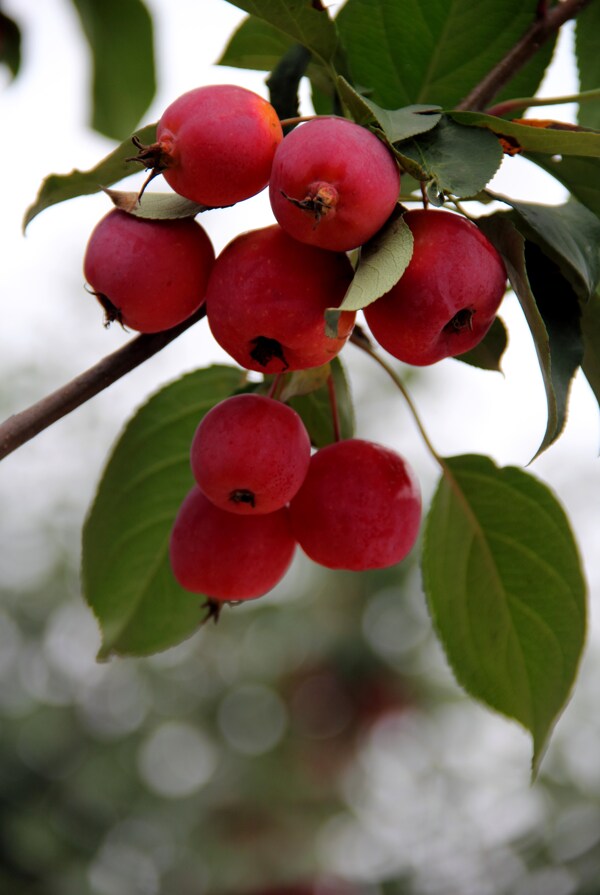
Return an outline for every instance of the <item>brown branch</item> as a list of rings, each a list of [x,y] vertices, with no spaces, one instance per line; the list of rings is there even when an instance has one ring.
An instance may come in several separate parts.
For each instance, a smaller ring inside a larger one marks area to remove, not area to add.
[[[195,323],[205,316],[204,305],[189,318],[177,326],[159,333],[139,335],[121,348],[105,357],[101,361],[60,388],[23,411],[10,417],[0,425],[0,460],[46,428],[72,411],[161,350]]]
[[[457,108],[462,110],[481,111],[486,108],[496,95],[535,54],[546,41],[567,21],[577,16],[579,12],[589,4],[592,0],[564,0],[548,10],[541,4],[537,7],[541,14],[502,59],[459,104]]]

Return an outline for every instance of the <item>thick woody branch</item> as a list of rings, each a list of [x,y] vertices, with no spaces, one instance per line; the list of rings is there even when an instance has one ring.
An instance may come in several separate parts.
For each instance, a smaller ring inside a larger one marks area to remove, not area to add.
[[[460,103],[457,108],[463,110],[481,111],[486,108],[496,95],[535,54],[546,41],[567,21],[577,16],[579,12],[589,4],[592,0],[564,0],[548,10],[546,2],[538,5],[538,16],[535,21],[505,56]]]
[[[43,430],[87,401],[161,350],[191,326],[205,316],[205,310],[202,306],[196,313],[179,325],[163,332],[138,336],[65,385],[25,410],[10,417],[0,425],[0,460]]]

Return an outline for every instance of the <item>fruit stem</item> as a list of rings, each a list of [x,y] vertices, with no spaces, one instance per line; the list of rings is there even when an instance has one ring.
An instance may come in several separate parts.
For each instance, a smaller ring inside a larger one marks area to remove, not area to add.
[[[277,400],[282,390],[284,372],[278,372],[274,377],[267,394],[267,397]]]
[[[400,377],[392,367],[374,350],[369,341],[363,333],[358,334],[356,328],[350,338],[351,342],[370,356],[388,375],[402,394],[415,422],[425,444],[431,455],[441,468],[445,474],[448,472],[447,466],[444,460],[436,451],[429,437],[421,420],[415,405]]]
[[[314,115],[309,116],[298,116],[290,118],[284,119],[280,119],[280,123],[283,128],[312,120],[320,116]]]
[[[327,385],[331,410],[334,441],[337,442],[341,440],[341,433],[338,408],[334,379],[332,374],[330,373],[327,378]]]
[[[516,98],[499,103],[485,110],[486,114],[500,117],[511,111],[532,107],[539,107],[564,104],[569,103],[579,103],[592,100],[596,100],[600,98],[600,90],[598,88],[578,93],[556,97],[522,97]]]

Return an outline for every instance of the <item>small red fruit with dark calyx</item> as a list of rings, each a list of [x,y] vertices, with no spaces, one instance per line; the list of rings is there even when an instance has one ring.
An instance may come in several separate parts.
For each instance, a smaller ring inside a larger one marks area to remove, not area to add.
[[[475,347],[484,337],[492,324],[505,292],[506,272],[501,256],[475,224],[460,215],[444,211],[414,210],[406,213],[403,218],[414,236],[414,249],[412,259],[400,280],[391,290],[364,310],[364,316],[374,338],[384,349],[403,362],[419,366],[432,364],[446,357],[460,355]]]
[[[161,173],[173,190],[194,202],[211,207],[229,206],[257,194],[268,184],[274,153],[283,137],[280,121],[272,105],[256,93],[234,85],[207,85],[187,92],[174,101],[164,112],[157,126],[156,143],[146,146],[133,139],[139,151],[136,160],[153,170],[153,175]]]
[[[289,512],[287,506],[273,513],[248,517],[217,508],[196,485],[185,498],[176,517],[170,536],[170,562],[175,579],[185,589],[217,601],[237,601],[257,598],[272,589],[283,577],[293,558],[295,543],[289,524]]]
[[[298,242],[277,225],[239,235],[219,254],[208,285],[206,309],[210,328],[217,342],[239,364],[247,369],[269,374],[321,366],[337,355],[348,339],[354,324],[355,312],[341,312],[339,320],[337,337],[329,338],[325,332],[324,313],[327,308],[340,306],[353,275],[352,267],[346,255],[327,251]]]
[[[97,224],[90,237],[84,259],[84,276],[105,310],[106,324],[116,320],[124,326],[142,333],[153,333],[169,329],[187,319],[201,306],[215,257],[211,242],[203,228],[192,218],[177,220],[154,220],[144,219],[114,208]]]
[[[197,482],[207,497],[223,510],[248,515],[274,512],[287,504],[296,493],[304,480],[309,465],[311,449],[310,439],[300,416],[289,406],[263,395],[243,394],[224,399],[204,416],[197,429],[191,445],[191,467]]]
[[[322,117],[303,124],[287,135],[275,153],[269,188],[272,209],[280,225],[292,236],[300,241],[331,250],[346,251],[364,244],[381,228],[391,214],[397,202],[400,189],[399,169],[390,151],[372,132],[361,126],[342,118]]]
[[[389,448],[361,439],[349,439],[326,446],[313,455],[305,481],[290,505],[292,531],[306,554],[317,563],[333,569],[359,570],[385,568],[401,561],[410,552],[417,538],[421,516],[420,490],[414,473],[405,459]]]

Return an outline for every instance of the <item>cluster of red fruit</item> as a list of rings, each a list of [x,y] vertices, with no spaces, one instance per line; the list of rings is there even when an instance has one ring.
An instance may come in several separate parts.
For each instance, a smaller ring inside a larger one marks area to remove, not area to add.
[[[310,439],[301,418],[291,407],[269,397],[253,394],[241,394],[222,401],[204,416],[197,429],[191,445],[191,464],[196,483],[181,505],[171,533],[170,556],[174,576],[186,590],[209,595],[214,601],[251,599],[266,593],[282,578],[290,564],[297,542],[312,560],[329,568],[359,570],[387,567],[401,561],[414,545],[420,524],[421,504],[418,482],[406,461],[394,451],[364,439],[347,439],[330,444],[311,455]]]
[[[88,244],[84,266],[86,279],[104,307],[107,316],[141,332],[156,332],[179,324],[205,303],[207,321],[217,342],[242,367],[269,375],[320,366],[335,358],[353,331],[356,313],[340,312],[335,337],[325,333],[324,311],[340,306],[354,275],[347,252],[366,244],[390,218],[398,202],[401,175],[393,154],[370,130],[338,117],[313,118],[284,136],[274,107],[257,95],[240,87],[221,85],[192,89],[169,106],[158,123],[156,143],[139,147],[138,159],[155,176],[160,173],[176,193],[207,208],[229,206],[256,194],[268,185],[276,224],[237,236],[216,259],[208,236],[192,217],[178,220],[148,220],[114,209],[97,225]],[[290,408],[270,399],[246,396],[225,401],[202,421],[192,449],[192,465],[199,484],[184,502],[172,533],[171,556],[176,576],[184,587],[221,599],[248,599],[266,591],[285,573],[297,540],[312,559],[334,568],[364,569],[390,565],[404,557],[416,539],[420,509],[419,489],[404,460],[387,449],[356,439],[336,443],[310,456],[310,442],[300,419]],[[451,212],[418,210],[403,215],[414,237],[414,257],[397,285],[363,311],[377,342],[400,360],[421,366],[469,350],[483,338],[494,318],[504,292],[506,273],[498,253],[473,223]]]

